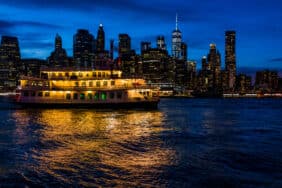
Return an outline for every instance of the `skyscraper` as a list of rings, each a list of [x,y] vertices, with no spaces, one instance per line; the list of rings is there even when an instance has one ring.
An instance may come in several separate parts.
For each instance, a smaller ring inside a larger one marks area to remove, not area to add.
[[[65,67],[69,66],[68,58],[67,55],[66,50],[62,48],[62,37],[57,34],[56,33],[55,42],[55,49],[48,58],[48,62],[49,66],[54,67]]]
[[[91,34],[90,34],[88,30],[83,29],[79,29],[73,38],[73,50],[74,62],[77,67],[93,67],[93,60],[95,48],[95,43],[94,36]]]
[[[162,36],[158,36],[157,39],[157,48],[160,50],[166,50],[166,47],[165,40],[164,36],[160,35]]]
[[[176,25],[175,29],[172,33],[172,57],[178,59],[182,58],[181,57],[181,50],[182,36],[181,32],[178,28],[178,17],[176,14]]]
[[[212,81],[213,88],[219,88],[220,86],[220,81],[221,63],[221,56],[219,52],[216,48],[216,44],[210,44],[210,51],[208,55],[208,63],[211,68],[211,72],[213,76],[213,83]]]
[[[229,89],[234,90],[236,77],[236,58],[235,39],[236,34],[235,31],[226,31],[225,34],[225,64],[228,75],[228,83]]]
[[[96,52],[104,52],[105,48],[105,33],[103,29],[103,25],[101,24],[100,23],[97,34]]]
[[[126,53],[129,53],[131,49],[131,39],[129,35],[127,34],[119,34],[119,47],[118,52],[119,50],[119,56],[121,56]]]
[[[24,68],[20,60],[21,59],[20,54],[18,39],[17,37],[6,36],[2,36],[1,42],[0,53],[0,89],[11,89],[17,86],[17,82],[19,77],[19,74],[23,73],[24,69]]]

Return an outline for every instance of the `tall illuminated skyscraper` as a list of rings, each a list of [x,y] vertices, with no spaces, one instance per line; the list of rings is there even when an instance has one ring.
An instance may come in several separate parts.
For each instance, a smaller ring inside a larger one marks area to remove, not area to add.
[[[235,88],[236,72],[236,51],[235,46],[236,42],[235,39],[236,34],[235,31],[226,31],[225,34],[225,62],[226,70],[228,73],[228,83],[229,89],[233,90]]]
[[[181,57],[181,49],[182,39],[181,32],[178,28],[178,17],[176,13],[176,25],[175,29],[172,33],[172,57],[178,59],[182,58]]]

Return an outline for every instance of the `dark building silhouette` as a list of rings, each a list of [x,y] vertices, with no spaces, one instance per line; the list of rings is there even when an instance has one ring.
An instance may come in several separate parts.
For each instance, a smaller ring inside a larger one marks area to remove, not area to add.
[[[127,34],[119,34],[119,41],[118,48],[119,56],[121,56],[130,52],[131,50],[131,39],[129,35]]]
[[[38,59],[22,59],[21,61],[25,68],[24,75],[29,76],[39,77],[40,75],[40,68],[43,67],[47,67],[48,64],[46,60]]]
[[[124,33],[123,34],[119,34],[119,38],[118,51],[119,55],[118,59],[119,63],[120,66],[124,76],[129,77],[139,75],[140,73],[138,66],[138,61],[139,63],[138,57],[136,54],[135,50],[131,50],[131,39],[129,35]]]
[[[102,52],[106,51],[105,50],[105,33],[103,27],[102,23],[101,25],[100,23],[97,34],[96,47],[96,51],[97,53]]]
[[[20,74],[22,74],[24,70],[24,68],[20,60],[21,59],[20,55],[20,51],[18,39],[17,37],[6,36],[2,36],[1,40],[0,53],[0,89],[5,90],[14,89],[17,85],[17,84]]]
[[[96,45],[96,49],[94,57],[94,63],[93,68],[100,69],[110,69],[113,67],[114,63],[111,57],[111,55],[109,51],[107,50],[105,50],[105,34],[102,23],[101,25],[100,23],[97,33]]]
[[[109,55],[111,60],[115,59],[114,58],[114,41],[112,38],[110,41],[110,55]]]
[[[75,66],[80,67],[94,67],[94,60],[95,44],[95,40],[93,35],[88,32],[90,31],[83,29],[79,29],[73,38],[73,50],[74,62]]]
[[[174,63],[175,67],[174,72],[175,70],[175,81],[174,79],[175,85],[175,91],[179,93],[182,93],[184,88],[187,86],[188,82],[188,74],[187,65],[186,61],[185,61],[181,59],[174,59]]]
[[[187,82],[188,85],[187,86],[189,90],[192,90],[196,88],[197,84],[197,80],[196,75],[197,77],[196,66],[196,61],[188,61],[187,64],[187,80],[188,84]]]
[[[57,34],[55,38],[55,49],[48,58],[47,60],[50,67],[68,67],[70,65],[69,60],[67,56],[66,50],[62,48],[62,38]]]
[[[166,48],[165,37],[161,35],[157,37],[157,48],[160,50],[166,50]]]
[[[142,53],[148,50],[151,49],[151,42],[148,42],[145,41],[141,42],[141,54],[144,54]]]
[[[240,74],[236,76],[236,78],[235,91],[241,94],[245,94],[251,91],[252,89],[251,76],[247,76],[246,74]]]
[[[183,42],[181,44],[181,59],[182,59],[186,61],[187,61],[188,56],[187,49],[187,44]]]
[[[263,70],[264,71],[260,71],[256,72],[255,88],[258,90],[261,90],[267,92],[274,92],[278,90],[278,79],[279,81],[278,73],[277,71]]]
[[[225,62],[226,70],[228,73],[228,84],[229,88],[231,91],[233,90],[235,86],[236,74],[236,35],[235,31],[226,31],[225,34]]]

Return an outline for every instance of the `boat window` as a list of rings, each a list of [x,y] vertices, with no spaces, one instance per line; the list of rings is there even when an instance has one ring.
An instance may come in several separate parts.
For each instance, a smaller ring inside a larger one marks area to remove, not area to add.
[[[55,77],[56,75],[56,73],[52,73],[52,77]]]
[[[95,93],[94,99],[97,100],[99,100],[99,93]]]
[[[113,79],[111,82],[111,86],[114,86],[115,85],[115,81]]]
[[[64,76],[63,75],[60,71],[59,76],[60,77]]]
[[[69,77],[69,73],[67,71],[65,74],[66,77]]]
[[[105,72],[102,72],[102,76],[104,79],[105,75]]]
[[[41,97],[43,96],[43,93],[42,92],[38,92],[38,96]]]
[[[45,95],[43,96],[48,97],[50,96],[50,93],[49,92],[45,92]]]
[[[89,87],[93,87],[93,82],[91,80],[89,83]]]
[[[73,99],[76,100],[78,99],[78,94],[76,93],[73,94]]]
[[[110,92],[110,99],[114,99],[115,95],[115,93],[114,92]]]
[[[69,93],[66,94],[66,99],[69,100],[71,99],[71,94]]]
[[[96,87],[100,87],[100,81],[97,81],[96,83]]]
[[[100,79],[101,75],[101,72],[98,72],[98,76]]]
[[[80,71],[79,73],[79,77],[83,77],[83,75]]]
[[[92,93],[88,93],[87,99],[88,98],[90,100],[92,100],[93,96]]]
[[[103,81],[103,86],[107,86],[107,81]]]
[[[120,99],[122,98],[122,92],[117,92],[117,98]]]
[[[79,86],[79,82],[75,82],[75,86],[78,87]]]
[[[86,82],[82,82],[82,87],[86,87]]]
[[[101,94],[101,98],[102,100],[106,100],[107,98],[107,93],[106,92],[102,92]]]
[[[31,94],[32,97],[35,97],[36,95],[35,91],[32,91]]]
[[[24,93],[25,98],[26,97],[30,95],[29,94],[26,90]]]
[[[93,77],[97,77],[97,76],[96,72],[93,72]]]
[[[84,100],[85,98],[85,94],[84,93],[80,93],[80,100]]]

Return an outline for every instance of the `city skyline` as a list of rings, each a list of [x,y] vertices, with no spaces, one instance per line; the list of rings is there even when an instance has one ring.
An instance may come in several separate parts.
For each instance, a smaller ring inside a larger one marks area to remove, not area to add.
[[[236,42],[237,66],[242,67],[278,69],[282,69],[282,59],[280,56],[281,49],[280,44],[282,40],[279,33],[279,28],[281,28],[279,21],[281,2],[273,0],[267,2],[257,1],[255,5],[246,1],[244,5],[238,1],[235,5],[227,4],[219,0],[213,3],[204,1],[200,2],[187,1],[176,1],[172,3],[157,1],[150,2],[144,1],[140,2],[128,1],[108,1],[108,3],[97,1],[83,1],[78,4],[76,0],[68,2],[64,1],[57,2],[53,1],[49,1],[45,3],[41,1],[26,1],[24,4],[17,0],[6,2],[1,2],[0,7],[2,13],[0,35],[11,35],[19,37],[22,58],[41,58],[46,59],[52,51],[54,46],[54,38],[58,32],[63,39],[63,46],[67,51],[68,56],[72,56],[73,36],[79,28],[87,29],[97,38],[97,30],[101,22],[104,26],[106,40],[106,49],[109,49],[110,39],[114,39],[116,48],[118,45],[118,34],[123,33],[128,33],[132,40],[132,48],[140,54],[140,45],[141,41],[150,41],[155,47],[157,35],[164,35],[168,48],[169,53],[171,54],[171,34],[175,26],[175,14],[178,13],[179,23],[179,28],[182,33],[183,42],[188,43],[188,58],[191,60],[196,60],[199,68],[201,58],[208,54],[209,46],[210,43],[215,43],[221,54],[224,55],[224,32],[227,30],[235,30],[237,35]],[[213,10],[214,14],[210,14],[209,10]]]

